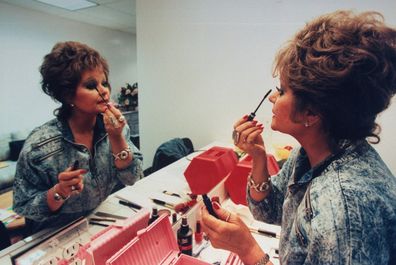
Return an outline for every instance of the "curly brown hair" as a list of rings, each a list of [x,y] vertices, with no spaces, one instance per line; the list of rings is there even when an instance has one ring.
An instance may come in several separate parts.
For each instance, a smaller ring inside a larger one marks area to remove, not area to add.
[[[295,95],[295,113],[309,109],[321,116],[324,130],[328,136],[331,146],[337,145],[343,139],[354,141],[369,138],[373,144],[380,141],[379,135],[380,127],[375,121],[377,115],[388,107],[392,97],[396,91],[396,30],[385,25],[383,16],[376,12],[367,12],[356,14],[350,11],[338,11],[318,17],[310,22],[289,41],[278,53],[275,58],[273,76],[280,76],[287,84]]]
[[[77,87],[81,80],[82,73],[87,70],[93,70],[99,67],[103,70],[108,80],[109,68],[106,60],[94,49],[84,44],[73,41],[69,41],[56,43],[50,53],[45,56],[42,64],[40,67],[40,72],[42,76],[41,86],[43,91],[53,99],[63,104],[58,108],[54,112],[58,119],[67,120],[71,115],[71,111],[72,109],[68,101],[70,101],[75,95]]]

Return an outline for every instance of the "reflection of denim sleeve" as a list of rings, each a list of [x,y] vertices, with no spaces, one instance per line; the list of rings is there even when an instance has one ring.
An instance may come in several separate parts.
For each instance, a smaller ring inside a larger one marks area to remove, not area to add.
[[[144,177],[143,172],[143,157],[141,153],[138,149],[132,142],[130,139],[130,128],[126,125],[123,132],[128,144],[132,152],[133,158],[133,162],[127,168],[123,169],[117,169],[117,175],[121,182],[125,185],[130,185],[134,184],[137,180],[141,179]]]
[[[267,197],[261,201],[256,201],[251,198],[249,189],[247,189],[247,197],[248,205],[255,219],[262,221],[267,223],[280,225],[282,216],[282,208],[284,200],[285,195],[287,190],[287,184],[292,173],[295,158],[298,153],[298,150],[293,150],[288,159],[284,164],[282,168],[279,173],[271,178],[271,191]]]
[[[33,157],[28,155],[31,154],[31,142],[27,140],[23,149],[20,154],[17,165],[14,183],[14,191],[13,193],[14,197],[13,201],[14,205],[14,211],[21,215],[30,219],[39,221],[51,216],[56,216],[56,214],[51,213],[48,207],[47,200],[47,190],[57,182],[56,176],[51,176],[51,171],[44,168],[37,167],[35,163],[36,160],[41,158],[45,159],[45,156],[37,156]],[[49,138],[49,142],[54,139],[56,138]],[[51,152],[55,154],[56,148],[55,150]]]

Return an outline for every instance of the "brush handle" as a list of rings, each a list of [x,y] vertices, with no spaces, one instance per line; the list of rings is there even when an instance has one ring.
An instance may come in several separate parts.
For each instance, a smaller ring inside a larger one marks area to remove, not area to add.
[[[205,204],[206,208],[211,215],[217,218],[219,218],[216,213],[215,213],[213,209],[211,200],[209,198],[206,194],[203,194],[202,196],[204,204]]]

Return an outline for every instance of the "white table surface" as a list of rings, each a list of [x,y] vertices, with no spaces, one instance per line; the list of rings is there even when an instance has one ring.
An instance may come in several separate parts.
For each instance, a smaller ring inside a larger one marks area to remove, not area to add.
[[[161,199],[167,202],[178,203],[186,200],[164,194],[164,190],[180,194],[185,198],[190,190],[183,173],[194,156],[198,155],[203,152],[201,151],[189,155],[167,166],[138,181],[132,186],[128,186],[117,192],[111,195],[97,208],[95,212],[99,211],[128,217],[136,213],[128,207],[119,204],[120,198],[136,203],[146,208],[150,209],[156,205],[159,209],[164,208],[153,203],[151,198]],[[266,224],[262,222],[255,221],[247,207],[242,205],[235,205],[227,196],[224,186],[224,180],[210,192],[209,196],[219,195],[223,207],[239,215],[247,225],[257,228],[262,228],[280,234],[280,227]],[[200,253],[199,258],[209,263],[220,262],[220,264],[224,264],[230,252],[212,248],[210,245]],[[279,264],[278,259],[274,256],[280,240],[276,238],[271,238],[261,235],[253,234],[260,245],[271,257],[271,261],[275,264]],[[200,208],[203,204],[200,200],[197,205],[190,210],[187,214],[189,223],[195,225],[190,225],[194,231],[196,222],[200,217]],[[92,236],[104,229],[104,227],[95,225],[90,225],[84,240],[88,240]],[[214,142],[200,149],[201,150],[206,150],[213,146],[232,147],[232,145],[219,142]],[[1,264],[10,264],[4,258],[0,258]],[[173,227],[174,232],[178,229],[180,223],[176,223]],[[95,216],[93,214],[87,218]]]

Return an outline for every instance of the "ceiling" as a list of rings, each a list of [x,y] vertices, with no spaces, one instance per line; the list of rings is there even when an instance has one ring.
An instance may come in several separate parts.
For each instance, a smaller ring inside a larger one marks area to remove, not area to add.
[[[64,9],[52,6],[33,0],[0,0],[2,2],[21,7],[61,17],[68,19],[116,30],[129,33],[136,34],[136,0],[90,0],[88,1],[96,3],[99,5],[75,11],[71,11]]]

